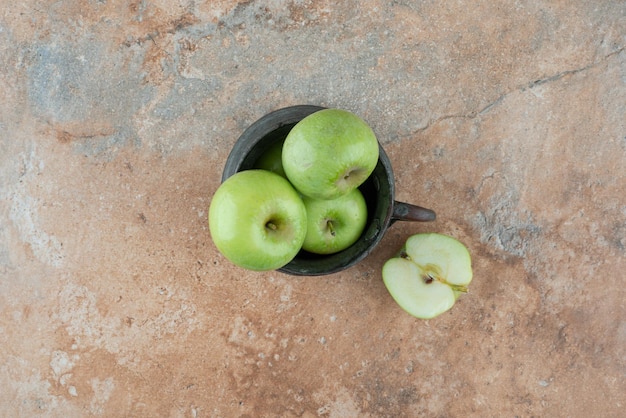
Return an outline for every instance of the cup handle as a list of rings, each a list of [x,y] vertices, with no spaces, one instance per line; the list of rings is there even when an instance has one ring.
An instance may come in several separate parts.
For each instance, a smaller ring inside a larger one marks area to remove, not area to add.
[[[402,202],[394,201],[393,211],[391,220],[392,222],[399,221],[413,221],[424,222],[433,221],[436,219],[436,215],[434,211],[418,206]]]

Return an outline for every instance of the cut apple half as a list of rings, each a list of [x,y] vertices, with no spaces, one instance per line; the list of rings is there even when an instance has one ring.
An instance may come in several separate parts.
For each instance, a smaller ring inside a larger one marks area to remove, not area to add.
[[[468,286],[472,279],[471,257],[465,245],[453,238],[445,235],[434,233],[412,235],[407,241],[404,247],[397,256],[387,261],[383,267],[382,274],[384,282],[390,294],[400,307],[413,316],[424,319],[433,318],[449,310],[460,295],[468,291]]]

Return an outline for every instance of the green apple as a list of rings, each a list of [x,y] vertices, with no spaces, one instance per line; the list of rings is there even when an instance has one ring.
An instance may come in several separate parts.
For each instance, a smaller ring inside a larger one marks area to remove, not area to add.
[[[291,129],[284,142],[282,153],[282,164],[287,177],[297,190],[304,195],[318,199],[334,199],[355,189],[367,179],[377,165],[379,154],[378,142],[374,133],[365,121],[349,111],[337,109],[324,109],[309,115],[301,120]]]
[[[304,196],[303,200],[307,214],[307,232],[302,248],[307,251],[318,254],[331,254],[344,250],[358,240],[366,224],[367,218],[367,208],[365,200],[359,189],[356,189],[333,200],[321,200]]]
[[[259,158],[255,163],[255,168],[263,169],[274,172],[286,178],[282,163],[282,151],[284,140],[280,140],[272,144]]]
[[[416,317],[426,319],[435,317],[450,309],[460,295],[467,292],[468,286],[472,279],[471,257],[466,247],[460,241],[448,236],[434,233],[414,235],[408,238],[404,247],[396,258],[392,258],[385,263],[382,270],[383,281],[394,300],[407,312]]]
[[[301,198],[289,182],[279,175],[268,171],[255,169],[238,172],[223,182],[216,191],[210,204],[208,219],[211,236],[218,250],[234,264],[247,269],[259,271],[273,270],[282,267],[292,260],[300,250],[306,234],[306,210]]]

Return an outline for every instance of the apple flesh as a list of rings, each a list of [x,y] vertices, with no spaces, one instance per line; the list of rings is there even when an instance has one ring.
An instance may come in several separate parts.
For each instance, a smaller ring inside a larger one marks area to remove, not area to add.
[[[234,264],[247,269],[259,271],[273,270],[282,267],[292,260],[300,250],[306,234],[306,210],[301,198],[289,182],[279,175],[266,170],[255,169],[239,172],[224,181],[215,192],[209,208],[209,227],[213,241],[220,252]]]
[[[343,250],[349,247],[358,240],[365,227],[367,219],[367,208],[365,200],[359,189],[355,189],[347,194],[331,200],[320,200],[304,196],[303,200],[307,213],[307,233],[303,245],[303,249],[309,252],[319,254],[332,254]]]
[[[317,199],[334,199],[359,187],[370,175],[376,166],[379,155],[378,141],[373,131],[366,122],[351,112],[339,109],[324,109],[307,116],[300,121],[291,129],[284,142],[282,152],[282,164],[287,177],[297,190],[304,195]]]
[[[382,269],[383,280],[390,294],[400,307],[413,316],[424,319],[433,318],[449,310],[460,295],[468,291],[468,286],[472,279],[471,257],[466,247],[456,239],[442,234],[431,233],[412,235],[408,240],[398,256],[387,261]]]

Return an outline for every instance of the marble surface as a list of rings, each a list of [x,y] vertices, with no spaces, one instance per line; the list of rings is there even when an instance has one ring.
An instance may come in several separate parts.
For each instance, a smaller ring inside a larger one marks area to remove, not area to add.
[[[318,417],[619,417],[626,406],[626,4],[622,1],[311,1],[27,0],[0,4],[0,336],[0,415],[20,417]],[[355,268],[325,277],[292,277],[275,272],[253,273],[234,267],[217,252],[208,233],[207,210],[229,150],[244,129],[270,110],[304,103],[349,109],[370,122],[394,165],[398,200],[430,207],[439,214],[436,223],[395,223],[373,254]],[[474,279],[469,293],[449,312],[429,322],[408,317],[392,300],[381,281],[381,266],[413,232],[447,233],[466,243],[473,257]]]

